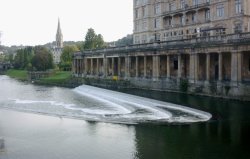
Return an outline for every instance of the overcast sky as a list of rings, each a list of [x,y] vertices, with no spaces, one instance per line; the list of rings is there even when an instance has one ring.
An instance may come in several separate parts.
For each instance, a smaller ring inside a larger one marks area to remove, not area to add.
[[[57,26],[58,17],[60,18],[64,41],[82,41],[84,38],[88,28],[92,27],[98,34],[102,34],[105,41],[113,41],[132,33],[133,25],[133,11],[132,0],[0,0],[0,31],[2,31],[2,45],[37,45],[55,41],[55,37]]]

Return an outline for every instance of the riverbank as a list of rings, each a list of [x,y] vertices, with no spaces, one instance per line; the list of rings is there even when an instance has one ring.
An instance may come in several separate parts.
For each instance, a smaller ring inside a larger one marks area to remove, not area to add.
[[[21,70],[13,70],[13,69],[6,72],[6,75],[13,78],[24,81],[28,81],[38,85],[53,86],[72,88],[78,87],[79,86],[83,84],[99,87],[109,89],[130,89],[132,88],[144,90],[150,90],[164,92],[169,92],[178,93],[197,96],[201,96],[218,98],[243,101],[250,101],[250,100],[249,96],[233,96],[227,95],[229,94],[224,95],[215,91],[211,93],[206,93],[197,91],[195,92],[183,91],[177,89],[179,88],[172,89],[168,89],[164,90],[155,88],[157,89],[150,88],[157,82],[150,83],[150,82],[146,85],[141,86],[141,84],[137,84],[142,80],[132,80],[132,82],[129,80],[116,80],[112,79],[94,78],[88,78],[78,77],[72,76],[72,73],[68,71],[69,72],[63,71],[55,71],[47,77],[40,78],[34,79],[31,80],[27,71]],[[216,86],[216,91],[219,87]],[[211,88],[209,89],[215,88],[211,86]]]
[[[12,78],[23,81],[28,81],[36,84],[54,86],[69,87],[73,87],[73,83],[77,82],[76,81],[75,79],[74,81],[71,75],[71,72],[67,71],[54,71],[47,77],[45,77],[33,79],[29,77],[29,72],[25,70],[21,70],[11,69],[7,71],[6,70],[5,75],[6,75]]]
[[[11,69],[7,71],[6,70],[5,74],[10,77],[13,78],[24,81],[28,81],[28,72],[25,70],[19,70]]]

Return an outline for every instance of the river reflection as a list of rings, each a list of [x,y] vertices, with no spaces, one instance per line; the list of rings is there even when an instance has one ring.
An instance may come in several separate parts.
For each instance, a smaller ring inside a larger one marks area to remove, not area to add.
[[[183,94],[176,94],[151,91],[131,90],[118,90],[123,92],[152,98],[164,101],[187,106],[211,113],[213,117],[210,121],[206,122],[180,125],[179,124],[173,125],[144,124],[132,125],[116,124],[68,119],[61,116],[52,117],[27,113],[13,111],[19,106],[27,108],[33,108],[27,104],[17,104],[14,108],[12,99],[27,100],[23,97],[28,97],[33,100],[56,100],[61,99],[60,102],[68,104],[69,101],[84,103],[83,98],[79,95],[72,93],[67,89],[54,87],[50,88],[30,85],[15,81],[6,77],[2,77],[0,84],[0,107],[12,109],[10,110],[0,109],[0,139],[4,138],[5,147],[3,152],[0,151],[0,159],[23,159],[32,158],[41,159],[45,158],[62,159],[98,158],[103,159],[117,158],[122,159],[163,159],[167,158],[172,159],[220,159],[224,158],[229,159],[246,159],[250,158],[250,103],[192,96],[188,96]],[[63,111],[57,107],[48,107],[48,103],[35,103],[40,110],[46,110],[43,108],[48,108],[56,113]]]

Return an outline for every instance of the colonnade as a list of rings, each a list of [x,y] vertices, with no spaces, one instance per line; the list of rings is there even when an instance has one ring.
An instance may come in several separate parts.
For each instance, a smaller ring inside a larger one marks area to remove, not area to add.
[[[73,71],[75,75],[82,76],[88,76],[95,77],[110,78],[117,77],[118,79],[141,78],[156,80],[165,79],[188,79],[192,83],[199,81],[222,81],[241,82],[242,80],[243,57],[243,53],[239,51],[232,51],[228,52],[221,52],[199,53],[198,52],[192,53],[168,53],[160,52],[156,54],[150,54],[148,53],[143,55],[140,53],[134,53],[133,55],[127,54],[128,55],[121,54],[123,55],[118,54],[110,56],[94,57],[96,56],[91,55],[80,58],[74,58],[73,65]]]

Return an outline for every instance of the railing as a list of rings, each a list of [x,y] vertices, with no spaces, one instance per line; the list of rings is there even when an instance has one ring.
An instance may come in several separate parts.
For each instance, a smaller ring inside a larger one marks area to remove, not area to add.
[[[209,6],[210,4],[210,2],[206,2],[204,3],[203,3],[195,5],[190,5],[192,6],[185,5],[185,7],[169,11],[167,11],[163,12],[164,16],[166,14],[173,14],[178,12],[185,11],[189,10],[196,9],[203,7]]]
[[[87,50],[82,53],[87,54],[91,54],[95,53],[95,54],[107,52],[115,52],[119,53],[120,52],[128,52],[132,50],[139,50],[156,49],[170,47],[177,47],[181,45],[190,47],[195,44],[213,44],[217,45],[224,44],[229,44],[245,42],[250,42],[250,32],[246,32],[248,33],[230,34],[221,35],[213,36],[200,37],[192,38],[186,38],[174,40],[164,41],[160,41],[149,43],[132,45],[119,47],[115,47],[102,49],[94,50]],[[77,55],[80,53],[76,53]]]

